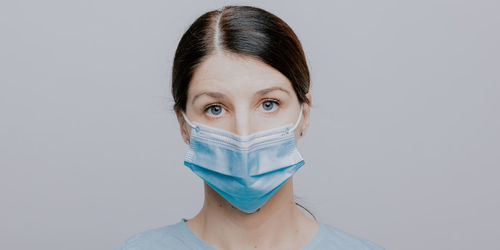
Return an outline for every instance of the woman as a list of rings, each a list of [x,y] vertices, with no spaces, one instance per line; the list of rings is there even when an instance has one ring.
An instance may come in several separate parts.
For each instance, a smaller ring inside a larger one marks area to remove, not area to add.
[[[305,163],[296,147],[296,142],[306,134],[309,124],[311,97],[309,92],[310,78],[304,54],[300,42],[289,26],[276,16],[259,8],[244,6],[227,6],[222,9],[208,12],[197,19],[184,34],[179,43],[174,60],[172,80],[172,93],[182,136],[189,147],[183,163],[204,180],[205,198],[203,207],[197,215],[189,220],[183,219],[178,223],[140,233],[127,240],[120,249],[310,249],[383,249],[370,241],[356,237],[326,224],[316,222],[301,212],[294,200],[292,175]]]

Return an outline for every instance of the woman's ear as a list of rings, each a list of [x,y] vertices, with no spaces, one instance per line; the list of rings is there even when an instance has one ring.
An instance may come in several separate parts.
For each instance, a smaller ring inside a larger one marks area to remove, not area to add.
[[[178,110],[175,110],[175,111],[180,128],[181,135],[183,139],[186,144],[189,144],[189,138],[190,136],[188,130],[188,125],[184,118],[183,114],[182,116],[182,111]]]
[[[299,128],[299,134],[300,136],[304,136],[306,133],[309,127],[310,116],[310,112],[312,101],[312,97],[310,92],[306,94],[307,100],[307,101],[303,103],[302,113],[303,117],[303,120]]]

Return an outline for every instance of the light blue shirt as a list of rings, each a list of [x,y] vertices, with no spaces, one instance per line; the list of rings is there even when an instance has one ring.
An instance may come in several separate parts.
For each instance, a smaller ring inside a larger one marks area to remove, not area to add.
[[[119,247],[115,250],[149,250],[182,249],[205,250],[215,250],[215,248],[202,241],[195,233],[190,230],[186,223],[187,220],[183,218],[180,222],[170,225],[142,232],[132,236]],[[315,236],[302,250],[320,249],[323,250],[333,249],[338,250],[385,250],[372,242],[355,236],[329,225],[320,223],[320,228]]]

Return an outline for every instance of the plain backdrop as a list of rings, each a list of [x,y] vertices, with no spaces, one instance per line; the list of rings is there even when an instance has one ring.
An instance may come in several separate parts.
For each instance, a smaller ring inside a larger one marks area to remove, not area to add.
[[[418,250],[423,249],[499,249],[500,173],[500,2],[496,0],[352,1],[192,1],[68,0],[25,1],[3,0],[0,5],[0,249],[114,249],[133,234],[193,217],[202,208],[202,181],[181,163],[188,146],[182,141],[172,106],[170,79],[174,52],[181,35],[199,15],[227,4],[248,4],[263,8],[277,15],[290,25],[303,44],[312,77],[313,106],[309,133],[298,143],[306,164],[295,176],[295,190],[300,202],[313,211],[319,220],[390,249]]]

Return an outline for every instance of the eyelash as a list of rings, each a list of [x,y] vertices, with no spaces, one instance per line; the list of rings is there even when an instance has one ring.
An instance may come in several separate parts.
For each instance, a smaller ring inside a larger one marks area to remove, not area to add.
[[[269,98],[267,99],[262,100],[262,101],[259,106],[260,106],[265,102],[270,101],[272,102],[279,107],[281,103],[280,102],[280,101],[276,99]],[[272,113],[275,111],[271,112]]]
[[[224,109],[227,109],[224,107],[225,106],[219,103],[210,103],[212,104],[208,104],[204,109],[204,112],[207,113],[211,107],[216,106],[220,106]]]
[[[210,108],[214,106],[220,106],[224,109],[227,109],[222,104],[218,103],[212,103],[205,106],[204,111],[206,114]],[[264,102],[269,101],[274,102],[279,107],[281,103],[280,102],[278,99],[268,98],[261,100],[259,106],[263,104]],[[276,111],[271,112],[272,113]]]

